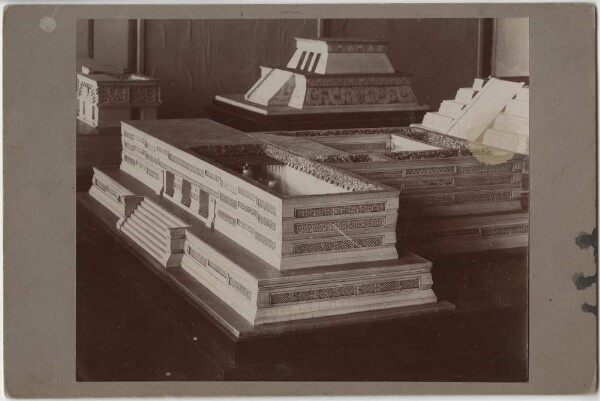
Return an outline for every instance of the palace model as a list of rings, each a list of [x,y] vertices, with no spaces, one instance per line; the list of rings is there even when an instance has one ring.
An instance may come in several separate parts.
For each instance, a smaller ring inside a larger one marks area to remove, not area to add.
[[[523,112],[514,120],[515,103],[529,99],[523,84],[493,79],[486,81],[476,80],[472,88],[460,88],[454,101],[444,102],[439,112],[428,114],[421,125],[415,127],[258,133],[248,134],[206,119],[138,121],[122,122],[122,160],[120,168],[95,168],[90,195],[116,215],[118,229],[161,264],[181,286],[197,281],[253,325],[418,305],[433,305],[438,301],[432,289],[431,262],[409,252],[407,248],[451,252],[527,246],[528,218],[522,201],[528,157],[512,152],[526,148],[504,139],[496,141],[496,130],[504,137],[523,134]],[[310,70],[327,69],[318,59],[307,63]],[[499,148],[483,145],[491,139]]]
[[[260,140],[208,120],[157,120],[123,123],[123,161],[120,169],[96,169],[90,194],[119,217],[118,228],[168,268],[181,268],[234,308],[251,323],[256,324],[434,302],[436,298],[431,288],[430,262],[411,254],[399,258],[395,248],[398,190],[327,165],[280,146],[274,141]],[[328,157],[339,152],[318,143],[297,141],[300,146],[313,146],[308,152]]]
[[[261,131],[303,126],[309,128],[318,122],[320,128],[326,127],[337,128],[369,126],[401,126],[419,121],[429,106],[420,105],[411,87],[411,75],[395,71],[387,55],[387,42],[372,40],[341,38],[330,38],[312,39],[296,38],[296,50],[286,67],[260,66],[261,76],[245,94],[218,95],[209,111],[213,118],[246,131]]]

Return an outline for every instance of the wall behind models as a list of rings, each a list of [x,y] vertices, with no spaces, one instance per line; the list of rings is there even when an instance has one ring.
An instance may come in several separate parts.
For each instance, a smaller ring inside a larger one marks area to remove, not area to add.
[[[100,19],[94,20],[78,19],[76,23],[77,40],[76,41],[76,54],[78,58],[92,57],[98,63],[117,67],[128,68],[133,71],[135,68],[136,46],[136,20],[118,19]],[[80,68],[78,59],[78,69]]]
[[[428,104],[433,110],[437,110],[442,100],[454,97],[458,88],[471,86],[478,70],[478,51],[479,47],[478,36],[478,19],[449,19],[430,19],[340,20],[331,20],[330,35],[335,36],[389,40],[388,55],[396,70],[413,74],[413,89],[421,104]]]
[[[94,59],[104,64],[120,67],[127,67],[132,68],[135,64],[135,20],[119,19],[99,19],[94,21],[93,26],[94,33],[93,42],[93,55]]]
[[[245,93],[260,76],[259,65],[279,66],[287,64],[295,49],[294,37],[315,37],[317,30],[317,20],[147,20],[145,26],[145,63],[144,73],[161,80],[163,105],[159,109],[159,118],[177,118],[208,117],[203,108],[211,103],[215,95],[220,94]]]
[[[500,77],[523,76],[529,76],[529,18],[500,18],[496,20],[495,31],[495,46],[494,69],[494,74]]]
[[[89,28],[90,20],[84,19],[78,19],[76,22],[76,56],[87,57],[91,56],[91,50],[89,45],[90,35]]]

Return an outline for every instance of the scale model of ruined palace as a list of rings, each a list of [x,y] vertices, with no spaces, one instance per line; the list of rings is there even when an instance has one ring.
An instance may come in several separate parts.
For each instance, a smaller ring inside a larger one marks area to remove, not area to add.
[[[282,144],[279,137],[263,138],[243,133],[210,120],[176,120],[133,121],[122,124],[122,160],[120,168],[95,168],[91,195],[114,214],[119,231],[163,266],[166,271],[186,282],[200,283],[253,325],[418,305],[434,305],[437,300],[432,288],[431,262],[407,252],[398,254],[396,243],[399,191],[394,188],[329,165],[325,161],[346,153],[318,143],[299,139]]]

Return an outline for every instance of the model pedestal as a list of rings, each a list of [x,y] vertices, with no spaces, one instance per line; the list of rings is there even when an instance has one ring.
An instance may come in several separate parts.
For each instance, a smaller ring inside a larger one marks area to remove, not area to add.
[[[213,119],[244,131],[296,130],[320,128],[343,128],[397,126],[404,126],[420,121],[428,106],[420,105],[411,87],[411,75],[394,71],[386,54],[388,42],[340,38],[310,39],[296,38],[297,48],[287,66],[278,68],[261,66],[261,77],[245,94],[221,95],[216,96],[213,103],[207,110]]]

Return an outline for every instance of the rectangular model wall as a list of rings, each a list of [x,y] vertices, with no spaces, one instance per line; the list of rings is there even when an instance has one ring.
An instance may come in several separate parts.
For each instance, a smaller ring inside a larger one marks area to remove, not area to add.
[[[139,180],[183,209],[191,213],[204,224],[225,234],[278,269],[284,270],[334,264],[397,258],[395,246],[396,238],[395,229],[398,205],[398,192],[392,189],[385,191],[350,192],[327,195],[315,195],[281,198],[260,188],[241,176],[237,176],[222,169],[201,158],[189,154],[125,124],[122,130],[123,152],[121,169]]]

